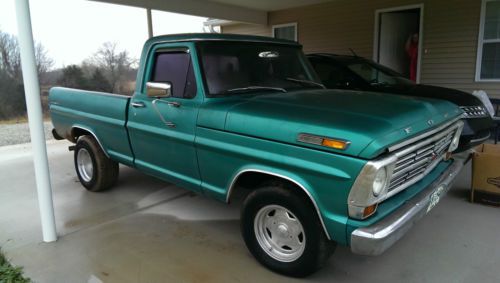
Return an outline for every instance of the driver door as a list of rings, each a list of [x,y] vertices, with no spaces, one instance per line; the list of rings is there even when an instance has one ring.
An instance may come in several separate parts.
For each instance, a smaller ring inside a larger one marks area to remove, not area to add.
[[[129,108],[129,117],[127,126],[129,131],[130,141],[135,157],[135,166],[145,172],[195,191],[200,191],[200,179],[194,142],[195,138],[196,120],[200,103],[202,102],[202,95],[198,90],[193,65],[193,56],[190,51],[193,46],[168,45],[155,48],[147,60],[146,66],[151,66],[144,76],[144,82],[170,85],[170,97],[154,97],[148,96],[148,89],[144,86],[141,92],[134,95]]]

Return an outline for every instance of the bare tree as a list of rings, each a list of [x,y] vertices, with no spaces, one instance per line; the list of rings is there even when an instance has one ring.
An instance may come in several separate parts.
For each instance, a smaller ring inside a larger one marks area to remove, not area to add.
[[[97,68],[103,71],[106,78],[108,79],[111,90],[111,92],[116,92],[120,91],[120,85],[124,82],[126,75],[130,70],[137,60],[131,58],[126,50],[119,51],[116,43],[106,42],[102,46],[94,55],[91,60]]]
[[[7,73],[11,78],[17,79],[21,78],[21,67],[19,46],[17,38],[14,36],[0,31],[0,69]]]
[[[25,115],[26,109],[22,77],[20,53],[18,39],[14,36],[0,31],[0,119],[6,119]],[[41,43],[36,43],[35,53],[38,75],[43,83],[45,75],[53,66],[53,61],[48,55],[47,51]]]
[[[14,36],[4,32],[0,31],[0,69],[7,73],[13,79],[20,83],[22,80],[20,53],[18,39]],[[44,46],[40,43],[37,43],[35,49],[35,55],[37,67],[38,74],[40,79],[42,79],[45,73],[50,70],[54,66],[54,62],[48,55],[48,53]]]
[[[48,52],[45,48],[41,43],[37,43],[35,47],[35,57],[37,66],[37,70],[40,81],[41,79],[42,84],[45,78],[45,74],[53,67],[54,63],[53,59],[48,56]]]

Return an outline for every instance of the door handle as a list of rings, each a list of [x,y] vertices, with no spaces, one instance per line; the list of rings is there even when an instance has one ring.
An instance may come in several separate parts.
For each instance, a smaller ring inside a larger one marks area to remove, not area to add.
[[[178,108],[179,107],[181,106],[181,103],[177,102],[167,102],[168,105],[174,107]]]
[[[132,107],[137,108],[144,108],[146,106],[144,102],[133,102],[131,103]]]

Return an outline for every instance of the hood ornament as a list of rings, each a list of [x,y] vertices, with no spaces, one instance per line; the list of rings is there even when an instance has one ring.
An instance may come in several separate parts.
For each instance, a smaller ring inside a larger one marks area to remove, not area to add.
[[[434,124],[434,121],[431,119],[427,121],[427,124],[430,126]]]
[[[404,130],[406,134],[410,134],[412,131],[412,127],[408,127],[404,129]]]

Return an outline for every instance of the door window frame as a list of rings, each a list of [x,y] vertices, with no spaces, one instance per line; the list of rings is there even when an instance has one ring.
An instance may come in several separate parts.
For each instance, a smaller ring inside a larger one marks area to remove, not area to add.
[[[193,60],[191,55],[189,49],[180,48],[178,49],[165,49],[167,50],[160,49],[155,52],[153,58],[151,71],[148,78],[147,82],[168,82],[172,84],[172,82],[168,81],[159,81],[153,80],[157,70],[156,68],[158,63],[158,57],[163,54],[180,54],[187,55],[189,58],[186,75],[184,82],[184,86],[182,96],[176,96],[173,90],[174,85],[172,85],[172,96],[170,96],[174,98],[187,99],[193,99],[197,94],[197,85],[196,78],[194,73]],[[187,82],[190,77],[189,73],[192,73],[192,77],[195,81],[194,80],[195,87],[195,91],[194,96],[186,97]]]
[[[143,72],[140,78],[141,82],[137,81],[136,83],[140,83],[140,92],[135,94],[136,97],[149,98],[146,94],[146,84],[150,79],[153,73],[153,68],[155,56],[159,52],[178,52],[183,50],[190,55],[191,63],[195,80],[196,86],[196,95],[191,98],[179,98],[181,99],[196,100],[203,99],[205,91],[203,83],[203,78],[200,77],[200,72],[199,67],[197,63],[197,54],[196,47],[194,43],[168,43],[160,42],[150,47],[147,53],[144,58],[144,66],[139,66],[143,68]]]

